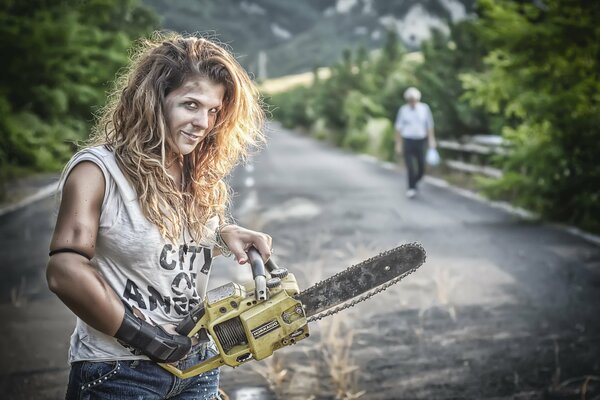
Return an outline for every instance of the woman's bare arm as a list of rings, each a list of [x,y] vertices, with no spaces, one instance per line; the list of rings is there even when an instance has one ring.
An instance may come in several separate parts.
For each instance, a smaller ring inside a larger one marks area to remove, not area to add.
[[[124,308],[122,302],[105,280],[91,265],[87,257],[71,252],[63,252],[51,256],[47,268],[47,280],[49,288],[80,318],[90,326],[108,335],[114,336],[121,324],[124,314]],[[74,167],[64,185],[61,203],[54,233],[49,250],[67,248],[86,254],[90,258],[94,256],[102,203],[104,198],[105,184],[103,173],[96,164],[84,161]]]

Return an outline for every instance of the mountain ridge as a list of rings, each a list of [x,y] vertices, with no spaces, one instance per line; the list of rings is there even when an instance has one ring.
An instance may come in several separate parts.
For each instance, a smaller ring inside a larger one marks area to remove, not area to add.
[[[408,49],[418,49],[421,41],[428,38],[432,28],[447,32],[449,24],[469,17],[472,12],[475,0],[305,0],[301,2],[289,0],[261,0],[245,1],[224,0],[217,2],[202,0],[191,2],[170,2],[166,0],[144,0],[145,4],[155,9],[161,17],[164,28],[180,32],[205,32],[230,46],[242,64],[259,80],[309,71],[316,67],[329,66],[338,60],[345,49],[356,49],[361,46],[369,50],[381,48],[385,40],[387,30],[394,30]]]

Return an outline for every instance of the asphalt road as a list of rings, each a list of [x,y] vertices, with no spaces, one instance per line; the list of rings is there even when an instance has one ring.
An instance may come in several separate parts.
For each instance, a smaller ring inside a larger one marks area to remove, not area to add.
[[[387,399],[478,399],[599,398],[600,385],[600,247],[553,226],[522,220],[508,212],[424,182],[416,199],[406,199],[403,172],[272,126],[266,148],[237,169],[231,182],[235,189],[234,214],[240,224],[272,234],[277,262],[293,271],[303,287],[399,243],[419,241],[429,253],[426,264],[393,288],[360,305],[311,326],[312,336],[295,346],[282,350],[270,359],[223,371],[222,385],[233,398],[329,399],[336,398]],[[1,343],[0,391],[12,399],[54,399],[63,397],[68,369],[66,355],[73,318],[67,309],[47,291],[43,277],[47,248],[54,221],[55,200],[47,199],[0,217],[1,297],[0,311],[5,332]],[[251,277],[249,270],[222,259],[214,267],[211,287],[230,280],[243,281]]]

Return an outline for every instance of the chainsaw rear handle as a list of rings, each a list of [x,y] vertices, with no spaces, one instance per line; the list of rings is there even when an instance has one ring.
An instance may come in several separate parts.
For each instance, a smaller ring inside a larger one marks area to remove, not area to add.
[[[265,265],[259,252],[254,246],[253,246],[248,249],[247,253],[249,261],[251,265],[252,272],[255,284],[255,297],[257,301],[267,300],[267,295],[266,276]]]

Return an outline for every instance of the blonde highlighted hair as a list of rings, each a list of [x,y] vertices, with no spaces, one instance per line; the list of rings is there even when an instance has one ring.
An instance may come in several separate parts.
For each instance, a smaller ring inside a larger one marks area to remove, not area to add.
[[[130,65],[118,79],[107,104],[102,110],[88,144],[93,146],[105,144],[112,150],[121,169],[135,189],[145,216],[158,227],[163,237],[177,244],[185,228],[197,242],[211,236],[206,226],[209,219],[216,215],[222,223],[226,218],[226,211],[229,200],[229,188],[223,180],[238,162],[247,156],[250,149],[264,141],[263,133],[264,113],[258,90],[246,72],[227,49],[214,41],[203,37],[156,33],[151,39],[143,39],[133,54]],[[193,152],[183,157],[183,188],[179,188],[167,172],[168,144],[168,127],[165,115],[165,97],[191,78],[206,78],[225,87],[223,103],[212,130]]]

